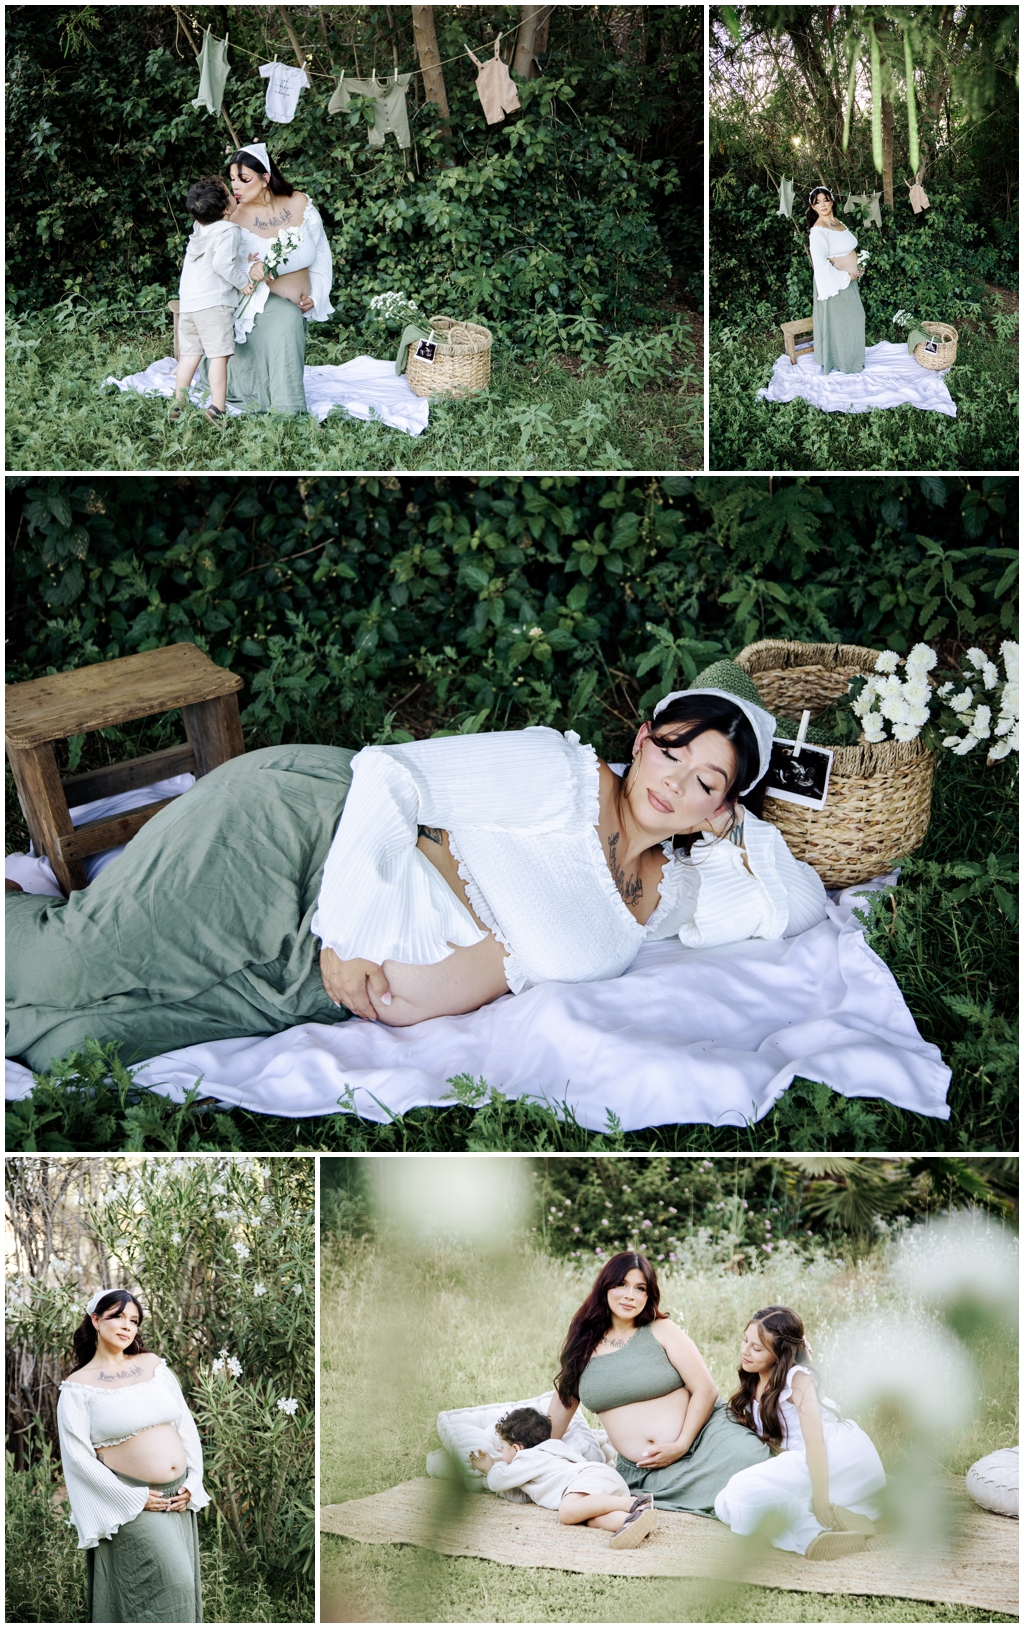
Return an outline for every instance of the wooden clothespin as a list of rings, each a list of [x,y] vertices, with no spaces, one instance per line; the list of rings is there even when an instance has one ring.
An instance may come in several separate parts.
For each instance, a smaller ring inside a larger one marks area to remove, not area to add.
[[[799,758],[802,747],[805,742],[810,719],[810,711],[806,708],[802,713],[797,735],[792,752],[792,758]]]

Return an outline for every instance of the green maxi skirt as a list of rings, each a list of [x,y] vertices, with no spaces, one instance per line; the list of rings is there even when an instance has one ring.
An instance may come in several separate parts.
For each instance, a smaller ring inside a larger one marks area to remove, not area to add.
[[[86,1551],[89,1623],[203,1623],[197,1515],[189,1509],[178,1512],[145,1510],[117,1530],[112,1538],[101,1538],[97,1546]],[[172,1496],[183,1484],[184,1477],[151,1489],[164,1496]],[[150,1484],[113,1471],[126,1486],[148,1486]]]
[[[302,1022],[339,1022],[350,1014],[334,1006],[324,990],[319,967],[319,942],[310,932],[324,865],[351,781],[352,750],[294,744],[247,753],[217,768],[146,823],[115,862],[67,900],[16,892],[7,894],[7,1052],[40,1073],[91,1038],[116,1044],[126,1064],[205,1040],[275,1034]]]
[[[834,370],[850,375],[865,370],[865,316],[856,281],[851,281],[847,288],[823,301],[815,295],[813,303],[814,357],[826,376]]]
[[[632,1491],[653,1493],[656,1507],[714,1517],[714,1501],[733,1475],[743,1469],[768,1460],[771,1456],[769,1448],[754,1432],[739,1424],[728,1415],[725,1402],[717,1400],[709,1419],[686,1454],[682,1458],[663,1468],[643,1469],[620,1455],[616,1465]]]
[[[305,321],[298,307],[292,301],[271,293],[245,341],[236,345],[235,354],[228,359],[227,404],[244,412],[275,412],[297,416],[308,411],[304,387]],[[208,365],[205,358],[200,369],[200,382],[208,388]]]

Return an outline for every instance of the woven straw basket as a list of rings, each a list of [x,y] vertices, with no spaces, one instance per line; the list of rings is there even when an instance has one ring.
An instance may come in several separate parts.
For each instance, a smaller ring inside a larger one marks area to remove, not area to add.
[[[406,373],[411,389],[419,398],[440,395],[461,396],[486,389],[490,381],[492,336],[488,329],[475,323],[459,322],[444,316],[430,317],[430,325],[438,342],[434,362],[430,363],[414,356],[414,347],[410,347]]]
[[[896,861],[920,847],[929,827],[935,756],[917,740],[835,747],[826,805],[818,811],[767,797],[763,817],[780,829],[795,857],[812,865],[828,888],[844,888],[888,872]],[[852,677],[873,672],[879,652],[863,647],[764,640],[747,647],[734,659],[753,681],[767,708],[781,717],[798,720],[805,708],[814,716],[845,695]]]
[[[920,327],[939,341],[936,353],[929,353],[925,348],[925,342],[921,342],[916,345],[913,354],[916,361],[924,368],[936,371],[944,371],[954,364],[957,352],[958,330],[946,323],[921,322]]]

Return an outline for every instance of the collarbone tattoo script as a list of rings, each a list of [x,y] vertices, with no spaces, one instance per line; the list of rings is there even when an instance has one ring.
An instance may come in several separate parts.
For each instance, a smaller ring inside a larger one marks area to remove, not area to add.
[[[142,1373],[142,1366],[136,1363],[128,1368],[109,1373],[100,1370],[97,1377],[100,1382],[111,1382],[121,1379],[136,1377]]]
[[[606,1335],[601,1343],[617,1349],[624,1347],[632,1336],[624,1339],[611,1335]]]
[[[643,897],[643,884],[638,872],[632,879],[626,876],[622,867],[618,862],[617,849],[621,834],[617,832],[608,838],[609,866],[617,889],[627,906],[631,906]]]
[[[286,207],[281,209],[280,213],[272,215],[267,219],[261,218],[258,214],[255,218],[254,225],[257,230],[277,228],[284,226],[292,219],[292,210]]]

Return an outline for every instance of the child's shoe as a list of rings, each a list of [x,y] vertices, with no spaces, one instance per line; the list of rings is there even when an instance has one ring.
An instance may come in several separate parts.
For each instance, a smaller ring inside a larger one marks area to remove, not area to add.
[[[225,411],[217,407],[211,403],[204,409],[204,416],[208,422],[215,423],[226,416]]]
[[[642,1501],[638,1498],[634,1503],[622,1526],[611,1536],[609,1547],[623,1549],[636,1547],[657,1527],[658,1519],[652,1497],[650,1502]]]
[[[843,1558],[866,1549],[866,1537],[861,1533],[836,1530],[825,1530],[816,1536],[805,1552],[805,1558],[814,1561],[831,1561]]]

